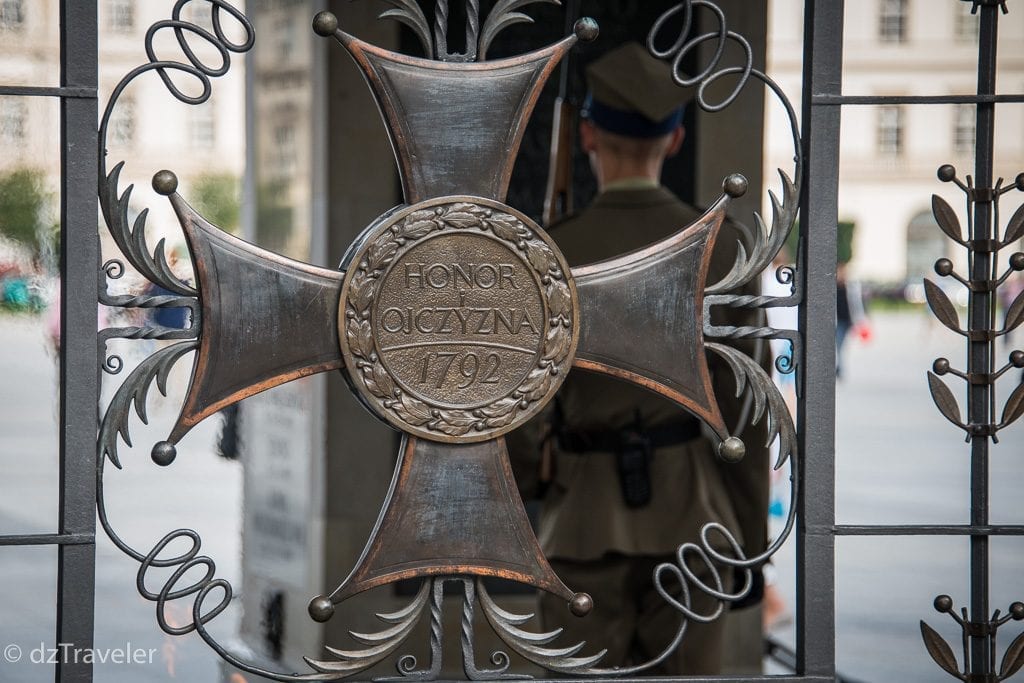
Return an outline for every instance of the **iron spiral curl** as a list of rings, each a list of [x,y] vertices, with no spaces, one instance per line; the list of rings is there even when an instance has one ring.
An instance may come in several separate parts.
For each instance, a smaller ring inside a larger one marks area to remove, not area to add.
[[[781,203],[773,191],[769,191],[773,209],[772,225],[768,227],[758,212],[754,214],[755,229],[738,225],[745,239],[739,240],[736,263],[724,279],[708,288],[708,293],[724,294],[749,282],[768,266],[783,247],[795,221],[802,178],[802,150],[799,126],[794,108],[779,85],[765,73],[753,67],[753,50],[745,37],[728,29],[724,11],[709,0],[683,0],[658,17],[647,36],[648,51],[657,58],[671,61],[673,80],[682,87],[697,86],[696,103],[709,113],[719,112],[735,102],[752,77],[765,85],[785,108],[793,143],[795,168],[792,180],[784,171],[779,171],[783,186],[783,199]],[[686,76],[681,69],[682,62],[696,49],[708,41],[716,41],[714,53],[702,70],[693,76]],[[718,30],[691,37],[695,8],[705,8],[717,18]],[[739,78],[733,90],[717,103],[708,102],[707,89],[721,79],[738,74]],[[660,49],[657,44],[669,21],[682,12],[682,24],[678,36],[668,49]],[[742,66],[720,66],[729,41],[739,45],[745,54]]]

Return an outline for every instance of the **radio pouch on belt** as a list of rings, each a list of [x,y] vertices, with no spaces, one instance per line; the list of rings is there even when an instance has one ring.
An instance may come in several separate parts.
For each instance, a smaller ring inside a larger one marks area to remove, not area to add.
[[[635,508],[643,507],[650,502],[652,493],[649,466],[653,451],[650,439],[643,434],[632,430],[626,430],[621,433],[616,453],[618,475],[624,501],[628,507]]]

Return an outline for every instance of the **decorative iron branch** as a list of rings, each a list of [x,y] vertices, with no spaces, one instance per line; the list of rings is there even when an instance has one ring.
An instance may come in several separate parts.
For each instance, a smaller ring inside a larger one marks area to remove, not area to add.
[[[971,177],[961,182],[953,165],[942,165],[936,174],[941,182],[954,182],[966,196],[968,223],[966,237],[956,212],[945,200],[934,194],[932,198],[932,209],[937,225],[948,238],[966,249],[970,262],[982,255],[998,255],[1001,250],[1015,245],[1024,235],[1024,205],[1019,207],[1008,221],[1001,238],[999,234],[999,203],[1001,196],[1013,190],[1024,191],[1024,174],[1017,175],[1012,184],[1004,186],[1002,178],[998,179],[994,188],[976,188]],[[996,293],[1013,274],[1024,270],[1024,253],[1016,252],[1009,257],[1006,269],[1000,276],[985,280],[967,278],[956,272],[953,262],[947,258],[937,259],[934,268],[939,277],[954,279],[967,289],[970,307],[982,305],[977,296],[984,293],[989,307],[988,327],[981,329],[963,326],[956,307],[944,289],[929,279],[924,280],[925,296],[929,308],[944,326],[973,343],[988,343],[990,351],[989,357],[993,359],[996,339],[1008,334],[1024,323],[1024,292],[1019,293],[1006,309],[1002,327],[995,330],[996,308]],[[1024,385],[1018,383],[1007,398],[999,422],[992,421],[996,415],[995,392],[991,392],[990,419],[985,422],[964,421],[955,395],[940,377],[949,374],[963,379],[968,387],[981,385],[994,386],[999,378],[1012,368],[1024,368],[1024,352],[1015,349],[1009,356],[1008,362],[997,371],[991,362],[985,372],[966,372],[953,368],[947,358],[936,359],[931,371],[927,373],[930,393],[938,409],[947,420],[965,431],[967,440],[976,436],[992,438],[998,444],[998,432],[1012,424],[1024,414]],[[988,205],[994,228],[992,239],[978,239],[974,234],[973,213],[978,204]]]
[[[166,396],[166,382],[171,369],[183,355],[196,349],[199,344],[194,341],[185,341],[163,348],[141,362],[117,390],[102,419],[99,435],[99,454],[101,458],[109,457],[112,464],[120,470],[121,466],[117,453],[117,439],[119,434],[130,448],[132,444],[128,425],[130,414],[130,409],[133,405],[135,412],[144,424],[148,424],[146,404],[149,389],[155,379],[162,395]],[[168,461],[158,443],[153,450],[153,457],[160,465],[168,465],[173,459],[173,454]],[[117,370],[120,370],[121,359],[115,355]]]
[[[396,8],[381,13],[377,18],[395,20],[409,27],[419,39],[427,58],[447,62],[462,62],[485,61],[487,53],[497,35],[505,29],[519,23],[533,23],[534,19],[519,10],[531,4],[542,3],[560,5],[562,0],[498,0],[480,28],[480,0],[465,0],[466,48],[465,53],[451,53],[448,48],[449,14],[449,0],[435,0],[434,11],[434,25],[432,33],[423,10],[416,0],[384,0]],[[334,33],[333,27],[324,34]]]
[[[998,628],[1010,620],[1024,621],[1024,602],[1015,602],[1010,605],[1007,615],[1000,617],[1000,610],[996,610],[989,621],[973,622],[968,619],[967,609],[963,608],[960,616],[955,612],[952,597],[940,594],[934,601],[936,612],[949,614],[959,625],[962,631],[963,665],[962,671],[958,666],[957,660],[952,648],[939,633],[922,620],[920,624],[921,633],[928,653],[940,668],[959,680],[971,683],[982,679],[970,673],[973,669],[969,644],[970,637],[986,637],[989,641],[989,669],[996,672],[996,636]],[[1024,632],[1013,640],[1004,653],[997,673],[985,675],[984,680],[994,683],[1008,679],[1017,673],[1024,665]]]
[[[483,60],[493,41],[498,34],[506,28],[519,23],[533,23],[533,18],[518,10],[528,5],[540,2],[556,5],[561,5],[561,0],[499,0],[489,13],[484,25],[479,44],[479,59]]]
[[[370,633],[348,632],[352,639],[367,647],[359,650],[345,650],[329,647],[324,648],[340,661],[320,661],[304,657],[307,664],[316,671],[329,674],[335,674],[335,679],[351,675],[365,670],[384,660],[395,652],[406,640],[419,620],[428,602],[431,604],[432,624],[439,614],[442,585],[440,580],[424,581],[414,600],[406,607],[394,613],[375,615],[383,622],[392,626],[380,632]],[[406,680],[425,680],[411,674]],[[412,658],[409,673],[415,668],[415,658]],[[402,662],[407,661],[404,657],[399,663],[399,671],[403,670]],[[435,659],[440,665],[440,657]],[[429,599],[432,594],[434,599]]]

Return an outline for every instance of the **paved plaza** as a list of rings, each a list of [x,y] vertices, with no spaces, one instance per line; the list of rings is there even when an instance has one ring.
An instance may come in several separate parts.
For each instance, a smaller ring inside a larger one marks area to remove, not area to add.
[[[870,343],[851,341],[838,394],[837,521],[844,524],[967,523],[969,448],[931,404],[924,375],[937,355],[963,366],[964,343],[920,312],[874,315],[874,337]],[[959,649],[959,632],[950,618],[931,609],[934,596],[948,592],[960,606],[967,598],[967,541],[963,538],[840,538],[837,544],[837,646],[840,671],[854,680],[877,683],[943,680],[944,675],[929,659],[920,638],[918,620],[926,620]],[[217,560],[217,575],[240,585],[241,466],[213,454],[217,423],[203,424],[183,442],[174,465],[160,469],[149,459],[148,446],[165,435],[178,404],[184,376],[172,377],[172,398],[166,399],[151,391],[151,425],[131,422],[134,449],[121,448],[122,472],[108,467],[109,515],[126,539],[137,548],[150,548],[163,534],[180,527],[195,527],[203,537],[203,552]],[[25,317],[0,317],[0,515],[0,534],[55,532],[57,523],[57,385],[54,361],[46,351],[41,321]],[[163,635],[156,622],[154,604],[139,597],[135,587],[137,563],[122,555],[100,531],[97,540],[96,647],[143,651],[143,663],[96,665],[96,680],[101,683],[218,682],[218,659],[195,634],[174,638]],[[53,680],[53,666],[30,662],[34,649],[53,647],[56,553],[53,547],[0,547],[0,646],[17,645],[23,656],[16,666],[0,659],[0,682],[11,683]],[[1024,423],[1007,430],[992,451],[992,522],[1024,524],[1020,493],[1024,488]],[[1003,609],[1024,595],[1019,569],[1024,565],[1024,539],[993,539],[992,605]],[[783,549],[776,564],[780,589],[793,604],[793,542]],[[239,616],[230,611],[213,622],[213,632],[229,641]],[[1013,622],[999,632],[1002,649],[1021,628]],[[189,618],[182,607],[169,610],[168,620]],[[792,626],[775,633],[783,641],[793,642]],[[1000,396],[1005,398],[1012,378],[1000,384]]]

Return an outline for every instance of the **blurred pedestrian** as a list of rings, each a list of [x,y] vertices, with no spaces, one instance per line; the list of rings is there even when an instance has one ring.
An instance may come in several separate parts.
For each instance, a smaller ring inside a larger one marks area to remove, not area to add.
[[[848,263],[841,263],[837,265],[836,308],[837,315],[836,330],[836,377],[841,379],[843,370],[842,361],[842,356],[845,343],[851,332],[855,332],[862,341],[870,341],[871,331],[866,315],[862,290],[859,282],[848,278]]]

